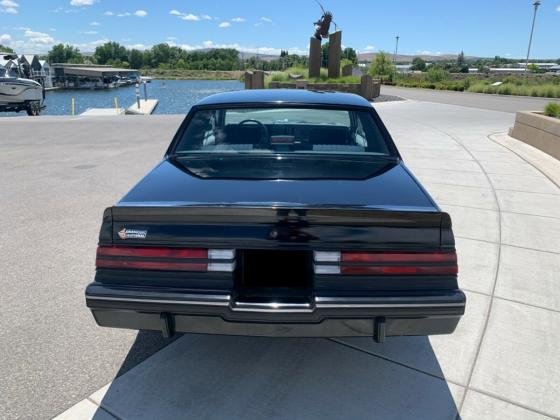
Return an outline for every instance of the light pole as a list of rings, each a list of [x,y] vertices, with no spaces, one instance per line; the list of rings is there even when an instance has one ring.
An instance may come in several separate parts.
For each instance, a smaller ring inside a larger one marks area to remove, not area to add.
[[[540,6],[541,2],[540,0],[535,0],[533,1],[534,11],[531,30],[528,48],[525,66],[525,77],[527,77],[528,67],[530,52],[532,41],[536,17],[538,7]]]
[[[397,35],[395,37],[396,41],[395,52],[393,58],[393,62],[397,61],[396,60],[396,56],[398,52],[398,45],[400,37],[401,36]]]

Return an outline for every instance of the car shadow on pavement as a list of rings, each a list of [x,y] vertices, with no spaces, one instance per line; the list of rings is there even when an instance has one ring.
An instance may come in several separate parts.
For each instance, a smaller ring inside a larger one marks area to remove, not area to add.
[[[107,411],[120,419],[233,418],[290,418],[368,418],[399,419],[405,418],[456,419],[457,407],[448,384],[442,379],[443,375],[429,341],[426,337],[400,338],[404,352],[411,352],[408,346],[413,345],[420,354],[433,356],[429,375],[359,349],[351,341],[305,338],[266,338],[185,334],[163,349],[131,369],[133,363],[143,357],[146,348],[151,347],[145,341],[158,342],[152,333],[140,332],[114,382],[89,398],[101,404],[94,419],[107,419]]]
[[[176,334],[171,338],[164,338],[159,331],[139,330],[137,335],[125,359],[122,363],[116,376],[117,377],[122,375],[157,352],[181,337],[183,334],[180,333]]]

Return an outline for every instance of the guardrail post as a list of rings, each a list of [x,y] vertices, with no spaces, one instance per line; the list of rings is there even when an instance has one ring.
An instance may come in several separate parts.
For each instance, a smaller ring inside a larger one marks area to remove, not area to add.
[[[137,82],[135,85],[135,89],[137,104],[137,108],[140,109],[140,94],[139,85]]]

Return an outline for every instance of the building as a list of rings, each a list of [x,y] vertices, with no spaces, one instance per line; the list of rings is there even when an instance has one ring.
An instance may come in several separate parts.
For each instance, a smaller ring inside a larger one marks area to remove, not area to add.
[[[558,66],[558,63],[552,62],[543,62],[545,63],[540,62],[537,62],[533,63],[528,63],[529,66],[535,66],[540,69],[543,70],[548,71],[552,68]],[[526,63],[522,62],[521,61],[518,65],[523,68],[525,68]]]
[[[3,58],[4,53],[0,55],[0,70],[5,70],[5,71],[1,72],[7,75],[15,75],[18,73],[13,73],[14,69],[17,69],[17,64],[12,60],[8,60]]]
[[[49,63],[45,60],[39,60],[39,62],[41,66],[41,68],[38,73],[36,73],[32,76],[35,78],[40,79],[38,81],[46,88],[51,88],[53,87],[51,71]]]
[[[23,72],[23,77],[29,78],[38,82],[45,88],[53,88],[52,78],[50,72],[50,67],[46,60],[41,60],[38,55],[25,54],[20,56],[19,60],[21,68]]]
[[[66,88],[75,88],[98,89],[118,87],[118,86],[136,83],[139,79],[139,71],[134,69],[116,68],[115,67],[89,64],[80,64],[56,63],[51,65],[51,75],[53,78],[53,85]]]
[[[396,65],[395,66],[396,70],[398,73],[407,74],[412,72],[412,64],[398,64]]]

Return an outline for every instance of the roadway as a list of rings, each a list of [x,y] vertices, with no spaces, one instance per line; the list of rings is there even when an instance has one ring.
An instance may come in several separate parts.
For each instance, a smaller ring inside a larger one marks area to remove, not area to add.
[[[381,94],[399,96],[408,99],[427,102],[441,103],[445,104],[513,113],[522,110],[543,110],[546,104],[553,99],[519,96],[494,95],[466,92],[444,91],[428,89],[407,88],[383,85],[381,89]]]

